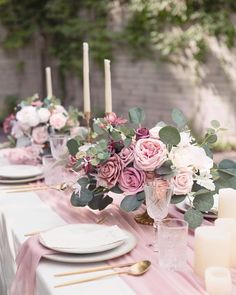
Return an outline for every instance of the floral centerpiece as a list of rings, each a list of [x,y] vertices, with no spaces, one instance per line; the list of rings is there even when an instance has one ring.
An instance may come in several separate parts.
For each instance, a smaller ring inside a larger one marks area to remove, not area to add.
[[[3,124],[3,130],[8,136],[9,141],[12,146],[23,147],[35,145],[45,147],[51,133],[64,133],[69,132],[71,128],[79,125],[78,117],[83,115],[75,109],[71,107],[67,110],[61,105],[59,100],[55,98],[40,100],[37,94],[21,102],[15,109],[15,113],[6,118]]]
[[[213,156],[210,149],[217,139],[217,132],[221,129],[218,121],[212,121],[212,127],[208,128],[206,134],[200,143],[193,137],[182,112],[176,109],[171,113],[175,126],[167,125],[163,122],[158,123],[154,128],[148,129],[141,126],[145,117],[143,110],[139,108],[134,108],[129,111],[129,121],[119,117],[112,113],[103,118],[94,119],[93,130],[96,134],[96,141],[86,144],[77,137],[68,141],[68,148],[74,163],[74,169],[83,171],[84,175],[80,177],[71,198],[72,206],[88,206],[93,209],[101,210],[114,201],[108,193],[113,192],[119,194],[121,199],[120,208],[128,212],[138,209],[145,201],[144,184],[151,179],[163,179],[171,184],[173,188],[172,203],[182,202],[186,197],[190,198],[192,206],[187,211],[184,216],[189,223],[190,227],[194,228],[200,225],[203,219],[203,212],[210,210],[215,202],[213,196],[223,187],[231,187],[236,188],[236,163],[230,160],[224,160],[217,165],[213,161]]]

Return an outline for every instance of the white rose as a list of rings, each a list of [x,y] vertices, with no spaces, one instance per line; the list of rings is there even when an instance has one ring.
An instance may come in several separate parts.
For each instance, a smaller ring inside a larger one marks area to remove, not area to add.
[[[170,160],[172,161],[174,166],[178,169],[186,168],[190,168],[196,171],[201,170],[210,170],[213,166],[213,160],[209,157],[206,154],[204,149],[200,147],[191,145],[190,146],[180,147],[176,147],[172,148],[172,150],[169,155]]]
[[[17,120],[24,125],[31,126],[29,127],[34,127],[38,125],[40,122],[38,114],[36,108],[32,106],[24,106],[18,113],[17,111],[16,118]]]
[[[56,114],[52,114],[51,118],[50,116],[50,122],[49,120],[51,127],[52,125],[52,128],[59,130],[63,128],[64,127],[65,127],[67,121],[67,117],[65,116],[63,115],[65,114],[59,113],[54,113]]]
[[[159,135],[159,131],[164,127],[162,126],[156,126],[154,127],[149,130],[150,136],[152,138],[159,139],[160,138]]]
[[[51,114],[49,110],[46,108],[41,108],[37,110],[38,116],[41,124],[42,123],[47,123],[49,119]]]
[[[176,175],[171,179],[171,183],[173,186],[173,193],[176,195],[185,195],[191,192],[193,184],[193,179],[192,172],[188,170],[181,170],[183,171],[179,171],[177,175]]]
[[[188,132],[180,132],[181,141],[179,141],[181,142],[177,145],[181,147],[190,146],[192,141],[193,141],[193,139],[190,133]]]

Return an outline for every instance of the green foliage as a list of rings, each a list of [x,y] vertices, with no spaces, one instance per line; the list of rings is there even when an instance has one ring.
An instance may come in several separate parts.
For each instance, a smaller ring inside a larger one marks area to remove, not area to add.
[[[184,215],[184,219],[188,222],[190,228],[194,229],[195,228],[201,225],[201,224],[203,220],[203,214],[199,211],[193,208],[191,208],[187,210]]]
[[[128,212],[134,211],[138,209],[141,205],[143,203],[144,199],[139,200],[137,196],[138,195],[129,195],[124,197],[120,204],[120,208],[125,211]]]
[[[134,107],[129,110],[129,118],[131,123],[137,124],[141,124],[145,119],[145,114],[143,109],[139,107]]]
[[[178,145],[178,144],[180,141],[181,140],[179,131],[178,130],[178,129],[172,126],[165,126],[160,130],[159,134],[161,141],[168,145]]]
[[[173,109],[172,114],[171,113],[173,122],[175,122],[180,129],[186,126],[187,124],[187,120],[182,111],[178,109]]]

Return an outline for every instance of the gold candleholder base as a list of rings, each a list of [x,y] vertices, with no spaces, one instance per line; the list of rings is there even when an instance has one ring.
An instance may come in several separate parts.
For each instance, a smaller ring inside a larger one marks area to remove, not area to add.
[[[144,212],[144,213],[136,215],[134,218],[136,222],[141,224],[148,225],[153,225],[154,220],[148,215],[147,211]]]

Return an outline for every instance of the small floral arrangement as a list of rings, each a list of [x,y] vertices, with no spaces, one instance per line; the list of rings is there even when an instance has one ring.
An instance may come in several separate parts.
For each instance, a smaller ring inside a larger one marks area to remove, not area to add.
[[[79,179],[71,198],[72,206],[88,206],[93,209],[102,210],[114,200],[108,195],[110,191],[121,195],[120,207],[127,212],[137,210],[145,200],[144,185],[150,180],[163,179],[171,184],[173,190],[172,203],[182,202],[188,196],[191,200],[192,206],[185,214],[185,218],[189,223],[190,227],[194,228],[200,225],[203,219],[203,212],[210,210],[214,203],[214,196],[220,188],[227,187],[236,188],[236,163],[230,160],[224,160],[217,166],[213,161],[213,156],[210,149],[217,139],[217,131],[222,130],[218,121],[212,121],[212,127],[208,128],[206,134],[200,144],[193,136],[187,125],[187,121],[182,112],[176,109],[171,113],[175,126],[167,125],[161,121],[154,128],[148,129],[141,126],[145,117],[143,110],[137,107],[129,110],[129,121],[119,117],[112,113],[103,118],[94,119],[93,130],[96,134],[96,141],[86,144],[77,137],[68,141],[68,148],[74,164],[73,169],[83,171],[83,175]],[[161,180],[160,186],[164,184]],[[158,180],[156,184],[158,190]]]
[[[79,125],[78,117],[83,115],[75,109],[71,107],[67,110],[60,104],[59,100],[54,98],[50,99],[46,98],[43,100],[39,99],[38,95],[34,95],[21,102],[15,109],[15,113],[6,118],[3,124],[3,130],[8,136],[9,141],[12,143],[12,146],[23,147],[34,145],[39,145],[43,147],[48,141],[49,137],[49,134],[58,132],[62,133],[69,132],[71,128],[73,128]]]

